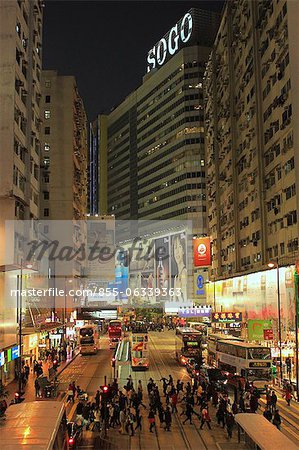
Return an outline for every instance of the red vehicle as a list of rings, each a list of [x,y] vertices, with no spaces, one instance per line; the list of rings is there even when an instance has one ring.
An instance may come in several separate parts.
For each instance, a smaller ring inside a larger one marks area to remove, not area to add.
[[[119,341],[121,341],[123,335],[123,331],[122,322],[119,320],[112,320],[109,322],[108,329],[109,345],[111,349],[115,349],[116,348]]]

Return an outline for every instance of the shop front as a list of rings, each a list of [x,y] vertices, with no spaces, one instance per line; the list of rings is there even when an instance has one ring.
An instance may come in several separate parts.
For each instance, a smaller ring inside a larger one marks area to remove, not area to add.
[[[31,365],[34,360],[39,358],[39,346],[38,348],[39,340],[39,334],[35,333],[34,334],[24,335],[23,336],[23,349],[22,356],[24,361],[29,363]]]
[[[15,377],[15,371],[17,367],[19,355],[19,345],[15,345],[8,348],[4,349],[0,351],[0,378],[3,384],[5,385],[11,382]]]

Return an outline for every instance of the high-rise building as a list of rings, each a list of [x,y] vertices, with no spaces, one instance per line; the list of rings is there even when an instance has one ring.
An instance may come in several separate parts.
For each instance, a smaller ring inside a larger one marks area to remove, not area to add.
[[[37,218],[39,211],[39,177],[40,131],[41,127],[40,110],[41,92],[40,85],[41,71],[42,7],[40,1],[6,1],[0,3],[1,24],[0,46],[1,56],[0,61],[1,75],[0,90],[1,106],[0,126],[1,134],[0,170],[0,203],[1,217],[8,219],[24,219]]]
[[[89,133],[89,166],[88,189],[88,210],[92,217],[96,214],[104,215],[107,214],[107,117],[105,114],[101,114],[90,124]]]
[[[8,243],[13,248],[18,249],[20,242],[17,233],[12,232],[9,236],[5,224],[5,220],[30,219],[37,219],[39,214],[39,180],[40,158],[40,131],[41,127],[40,110],[41,92],[40,81],[41,77],[42,5],[41,1],[17,0],[2,0],[0,4],[0,68],[1,72],[0,87],[0,101],[1,105],[0,126],[1,141],[0,156],[0,351],[1,355],[0,372],[1,381],[6,383],[14,378],[15,363],[18,352],[16,331],[17,327],[17,321],[15,305],[15,298],[10,298],[9,292],[11,288],[15,289],[17,285],[17,277],[20,273],[21,259],[12,253],[8,259],[7,248]],[[9,357],[13,352],[13,358]]]
[[[198,233],[206,233],[206,205],[204,139],[203,95],[202,84],[205,66],[219,23],[219,14],[211,12],[193,9],[188,13],[149,51],[147,59],[148,67],[142,84],[107,115],[107,170],[108,214],[115,214],[116,219],[192,219]]]
[[[83,103],[77,88],[76,81],[73,76],[63,76],[52,70],[44,70],[42,74],[42,100],[41,105],[43,117],[41,161],[41,191],[40,214],[41,219],[61,220],[84,219],[87,212],[87,157],[88,153],[87,142],[87,121]]]
[[[216,279],[263,270],[272,259],[282,267],[294,262],[298,257],[298,167],[294,137],[298,132],[298,124],[294,119],[294,97],[298,91],[298,75],[292,79],[291,70],[295,75],[294,64],[298,63],[291,57],[289,49],[289,33],[292,28],[296,35],[294,23],[288,8],[293,2],[271,0],[267,1],[244,1],[227,2],[205,76],[205,112],[207,179],[209,207],[209,225],[213,246],[212,276]]]

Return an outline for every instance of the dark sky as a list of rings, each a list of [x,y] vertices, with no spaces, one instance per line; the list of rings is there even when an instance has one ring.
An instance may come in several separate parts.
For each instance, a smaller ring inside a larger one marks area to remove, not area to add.
[[[89,120],[94,119],[97,113],[109,110],[142,83],[142,77],[145,73],[147,52],[191,7],[220,11],[224,1],[207,0],[203,1],[105,1],[97,0],[93,1],[47,0],[44,13],[43,60],[43,69],[56,69],[61,75],[72,75],[76,77],[80,93],[83,99]]]

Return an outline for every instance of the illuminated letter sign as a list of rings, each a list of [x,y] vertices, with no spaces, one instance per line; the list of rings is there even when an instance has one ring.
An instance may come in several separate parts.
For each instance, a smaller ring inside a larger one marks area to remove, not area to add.
[[[208,237],[200,237],[202,238],[197,238],[193,239],[193,245],[194,263],[194,267],[202,267],[211,265],[211,259],[210,238]]]
[[[193,28],[193,19],[191,14],[187,13],[169,32],[167,38],[167,35],[160,40],[148,53],[147,60],[148,65],[147,68],[147,73],[158,66],[162,66],[164,63],[168,55],[174,55],[178,51],[179,47],[179,40],[184,44],[188,42],[192,34]]]
[[[159,65],[162,65],[164,63],[167,53],[167,43],[165,39],[163,37],[158,44],[157,49],[157,61]]]
[[[168,43],[168,48],[170,55],[174,55],[178,49],[179,47],[178,40],[179,42],[178,28],[178,24],[177,24],[170,30],[169,34]]]

